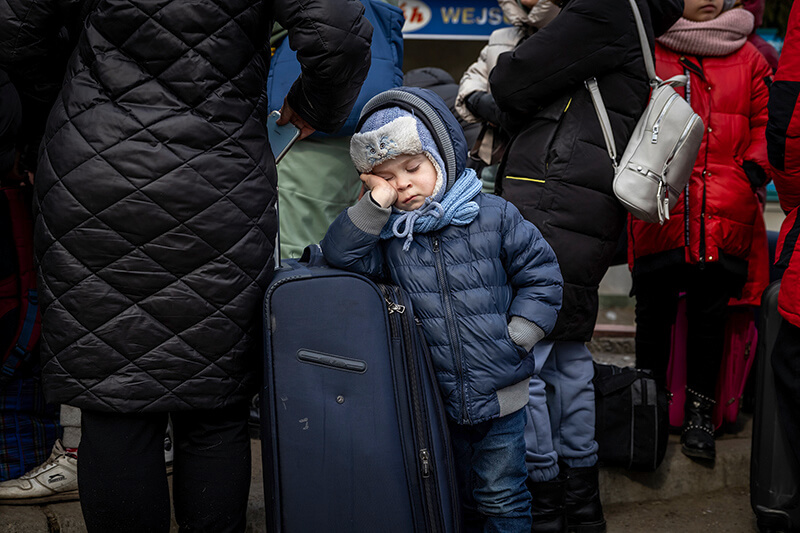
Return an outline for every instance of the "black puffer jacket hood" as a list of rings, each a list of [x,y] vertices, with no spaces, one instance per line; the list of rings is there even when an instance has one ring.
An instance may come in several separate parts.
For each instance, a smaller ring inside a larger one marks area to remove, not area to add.
[[[656,38],[667,31],[682,14],[684,7],[683,0],[673,1],[651,0],[646,0],[651,16],[652,27]],[[565,6],[571,0],[563,0],[562,6]]]
[[[69,65],[63,87],[47,123],[35,185],[38,212],[35,239],[43,314],[42,340],[43,376],[48,401],[102,411],[135,412],[219,408],[248,401],[257,386],[259,308],[265,287],[271,278],[275,231],[276,173],[265,130],[265,86],[269,61],[268,40],[274,17],[285,27],[305,69],[287,98],[294,110],[318,129],[333,131],[347,118],[369,67],[370,27],[357,0],[194,0],[103,0],[89,17]]]
[[[651,24],[655,35],[657,37],[665,33],[682,15],[684,8],[684,4],[683,0],[672,0],[668,1],[660,0],[647,0],[647,4],[649,8]]]

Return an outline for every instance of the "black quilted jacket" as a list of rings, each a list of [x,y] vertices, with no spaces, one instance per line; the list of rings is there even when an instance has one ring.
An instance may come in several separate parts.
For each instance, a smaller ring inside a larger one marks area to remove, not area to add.
[[[273,268],[276,172],[266,138],[264,90],[269,58],[264,52],[274,18],[285,27],[305,69],[287,98],[295,110],[321,131],[335,130],[347,117],[368,69],[371,26],[362,16],[363,7],[355,0],[102,0],[88,18],[46,126],[36,179],[37,209],[35,244],[40,267],[40,294],[44,309],[42,337],[43,377],[48,400],[94,410],[128,412],[219,408],[248,400],[258,380],[259,305]]]

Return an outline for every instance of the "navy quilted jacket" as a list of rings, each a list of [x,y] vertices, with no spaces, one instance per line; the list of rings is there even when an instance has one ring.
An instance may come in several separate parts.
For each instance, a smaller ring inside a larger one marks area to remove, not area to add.
[[[335,220],[321,244],[326,260],[333,265],[377,277],[389,277],[408,292],[430,348],[436,374],[449,417],[463,424],[473,424],[505,414],[498,398],[498,392],[518,385],[527,400],[527,382],[534,370],[534,358],[510,339],[507,324],[512,316],[524,317],[547,333],[553,329],[561,302],[562,280],[555,255],[534,225],[524,220],[513,205],[498,197],[481,193],[474,198],[481,208],[477,218],[466,226],[448,226],[441,230],[415,236],[408,251],[403,251],[403,239],[382,240],[356,226],[345,211]],[[426,89],[405,88],[385,93],[391,96],[380,102],[371,101],[364,109],[362,118],[380,105],[401,105],[424,117],[435,137],[445,164],[449,187],[465,168],[466,144],[461,128],[442,100]]]
[[[368,70],[371,27],[362,16],[363,6],[354,0],[102,0],[88,17],[46,127],[35,185],[37,209],[35,245],[40,267],[43,375],[48,401],[101,411],[134,412],[221,408],[249,400],[257,385],[259,302],[271,277],[275,230],[276,171],[265,132],[266,105],[265,86],[269,63],[268,39],[274,18],[285,27],[305,69],[288,96],[291,107],[318,129],[332,132],[346,119]]]

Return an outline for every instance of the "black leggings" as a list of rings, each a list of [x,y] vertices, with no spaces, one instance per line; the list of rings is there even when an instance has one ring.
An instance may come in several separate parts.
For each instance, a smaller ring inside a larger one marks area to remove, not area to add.
[[[170,531],[170,499],[164,457],[164,438],[168,413],[136,414],[103,413],[83,410],[82,415],[82,436],[79,449],[78,474],[81,505],[88,532],[115,532],[159,533]],[[171,413],[174,437],[173,490],[176,520],[181,532],[241,532],[245,530],[247,505],[250,485],[251,450],[247,426],[248,407],[244,405],[236,408]]]
[[[731,278],[719,265],[711,264],[701,268],[694,266],[637,275],[634,280],[636,299],[636,367],[652,369],[658,382],[665,386],[671,346],[671,328],[675,322],[680,291],[686,292],[687,335],[687,386],[693,390],[711,398],[715,397],[716,385],[724,348],[727,305],[731,292]]]

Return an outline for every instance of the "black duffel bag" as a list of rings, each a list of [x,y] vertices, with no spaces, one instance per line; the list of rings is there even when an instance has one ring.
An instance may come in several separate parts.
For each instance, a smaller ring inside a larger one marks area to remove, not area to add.
[[[666,390],[657,386],[649,370],[594,363],[595,375],[593,379],[596,405],[596,431],[595,438],[599,445],[598,456],[600,463],[607,466],[616,466],[638,471],[655,471],[663,460],[668,440],[668,400]]]

